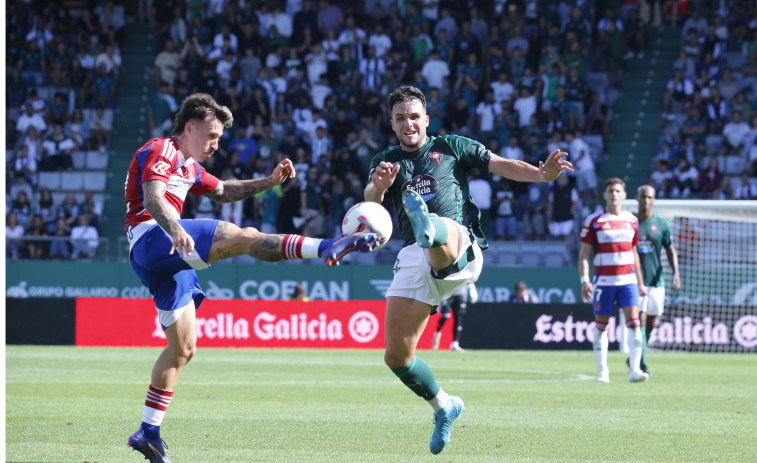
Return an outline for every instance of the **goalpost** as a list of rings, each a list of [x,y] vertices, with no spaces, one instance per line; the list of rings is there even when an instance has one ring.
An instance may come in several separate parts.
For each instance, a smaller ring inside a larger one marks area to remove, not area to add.
[[[682,288],[675,293],[672,289],[672,274],[664,249],[662,253],[666,298],[664,313],[660,318],[649,343],[650,348],[665,350],[715,352],[757,352],[757,201],[689,200],[670,200],[658,199],[653,206],[653,212],[667,219],[671,228],[671,237],[678,254]],[[638,208],[636,200],[627,200],[623,207],[635,213]]]

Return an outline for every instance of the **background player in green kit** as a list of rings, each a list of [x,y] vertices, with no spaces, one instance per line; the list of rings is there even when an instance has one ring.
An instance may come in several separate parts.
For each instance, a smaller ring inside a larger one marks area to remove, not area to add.
[[[643,278],[649,294],[640,298],[640,320],[642,327],[642,350],[641,369],[646,373],[650,374],[646,360],[647,343],[656,324],[658,317],[662,315],[664,309],[665,291],[661,255],[661,251],[664,247],[673,273],[673,290],[677,291],[681,286],[677,253],[673,245],[669,224],[666,219],[652,212],[652,207],[656,198],[654,188],[649,185],[644,185],[638,188],[636,198],[638,202],[639,237],[638,250]]]
[[[372,159],[369,182],[364,193],[366,200],[381,203],[387,193],[397,209],[404,245],[394,265],[394,279],[386,294],[387,304],[385,319],[385,362],[406,386],[429,403],[434,410],[435,428],[431,436],[430,451],[435,454],[441,452],[449,441],[452,423],[464,409],[464,402],[458,397],[449,395],[439,386],[429,365],[415,355],[417,343],[435,306],[454,292],[456,288],[476,281],[482,269],[481,249],[489,247],[479,225],[479,211],[469,195],[467,172],[474,168],[519,181],[546,182],[555,180],[564,170],[572,171],[571,165],[565,158],[567,153],[556,150],[537,167],[518,160],[503,159],[477,142],[457,135],[427,137],[426,131],[429,121],[424,93],[413,86],[402,86],[388,96],[392,127],[401,145],[379,153]]]

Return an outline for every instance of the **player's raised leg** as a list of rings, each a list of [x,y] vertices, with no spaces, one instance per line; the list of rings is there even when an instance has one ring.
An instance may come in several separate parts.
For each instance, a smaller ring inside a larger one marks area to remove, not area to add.
[[[357,233],[334,239],[319,239],[290,234],[275,235],[262,233],[256,229],[251,227],[241,228],[228,222],[221,221],[218,225],[208,257],[208,263],[237,256],[246,254],[259,260],[269,262],[288,260],[314,258],[321,258],[329,265],[338,265],[339,261],[347,254],[351,252],[370,252],[380,245],[380,237],[374,233]]]
[[[458,256],[460,245],[459,229],[454,221],[450,219],[429,214],[427,205],[420,195],[415,191],[408,189],[403,192],[403,206],[411,223],[416,241],[423,248],[428,248],[430,264],[436,270],[440,270],[454,263]]]
[[[464,411],[464,402],[458,397],[448,395],[439,385],[429,365],[415,354],[417,343],[428,321],[430,310],[430,305],[409,298],[390,296],[387,300],[387,306],[385,324],[385,335],[386,347],[384,359],[386,364],[399,379],[417,395],[427,401],[433,407],[435,426],[430,442],[430,451],[435,454],[439,453],[449,444],[452,423]]]
[[[143,454],[151,463],[155,462],[164,463],[170,461],[166,456],[163,442],[160,435],[160,426],[174,394],[174,387],[182,370],[192,358],[196,351],[195,304],[193,300],[188,304],[170,313],[163,313],[162,322],[178,315],[175,322],[165,328],[165,333],[168,345],[161,353],[154,365],[152,372],[150,385],[147,392],[141,426],[128,440],[128,445]]]

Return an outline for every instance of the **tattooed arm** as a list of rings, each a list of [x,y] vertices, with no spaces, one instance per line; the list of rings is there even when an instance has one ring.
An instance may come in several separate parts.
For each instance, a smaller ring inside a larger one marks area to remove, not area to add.
[[[165,231],[171,236],[173,244],[169,254],[173,254],[174,250],[178,250],[180,257],[192,252],[194,245],[193,239],[179,223],[172,213],[164,198],[167,187],[167,184],[157,180],[147,180],[142,185],[144,196],[143,204],[145,208],[161,227]]]
[[[219,182],[218,187],[212,191],[204,194],[214,202],[225,203],[242,200],[269,189],[284,182],[288,178],[293,178],[297,175],[290,159],[285,159],[276,166],[271,176],[259,179],[243,180],[223,181]]]

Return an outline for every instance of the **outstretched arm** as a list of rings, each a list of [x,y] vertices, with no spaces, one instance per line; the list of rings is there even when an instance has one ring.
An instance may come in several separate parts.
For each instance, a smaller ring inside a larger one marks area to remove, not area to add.
[[[545,162],[540,161],[538,167],[534,166],[522,161],[503,158],[493,153],[492,152],[489,167],[490,172],[500,175],[513,180],[524,182],[547,182],[555,180],[563,171],[573,172],[571,163],[565,159],[569,153],[558,150],[554,150]]]
[[[289,178],[293,178],[297,175],[290,159],[285,159],[278,164],[274,170],[271,176],[257,179],[243,180],[221,181],[214,190],[205,194],[209,198],[214,202],[225,203],[242,200],[279,185]]]

